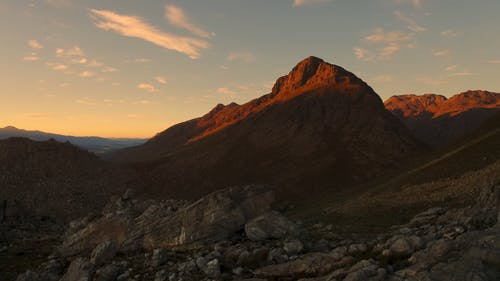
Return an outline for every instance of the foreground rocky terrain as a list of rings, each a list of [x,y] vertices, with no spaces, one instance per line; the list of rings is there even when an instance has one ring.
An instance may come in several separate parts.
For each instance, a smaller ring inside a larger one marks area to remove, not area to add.
[[[272,209],[274,192],[266,186],[253,185],[229,188],[212,193],[193,203],[173,200],[153,201],[136,200],[131,189],[118,198],[113,198],[100,214],[91,215],[71,222],[62,239],[42,264],[18,276],[17,281],[145,280],[374,280],[500,280],[500,226],[499,221],[500,187],[497,183],[481,186],[480,194],[473,205],[459,209],[432,208],[417,215],[406,224],[395,226],[382,233],[365,236],[354,235],[342,236],[332,231],[332,226],[321,222],[306,222],[294,221]]]

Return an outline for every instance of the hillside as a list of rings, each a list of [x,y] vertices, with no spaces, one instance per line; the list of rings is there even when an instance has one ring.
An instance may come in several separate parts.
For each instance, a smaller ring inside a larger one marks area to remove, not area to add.
[[[408,95],[394,96],[385,101],[385,107],[402,120],[414,135],[421,140],[435,147],[445,145],[464,136],[480,127],[482,123],[490,118],[500,111],[500,93],[496,93],[485,91],[468,91],[456,95],[448,99],[442,95],[427,94],[419,96],[415,95]]]
[[[83,215],[96,208],[101,208],[106,202],[110,195],[122,191],[125,187],[126,175],[131,175],[130,171],[125,173],[121,167],[114,167],[106,163],[93,154],[87,152],[68,143],[60,143],[53,140],[38,142],[22,138],[12,138],[0,141],[0,200],[7,200],[7,216],[45,216],[65,220],[74,218]]]
[[[232,104],[226,106],[218,105],[206,115],[171,127],[141,146],[119,151],[112,156],[113,160],[133,163],[141,171],[153,192],[176,197],[195,198],[221,187],[254,182],[272,183],[277,188],[279,196],[298,197],[304,196],[305,187],[309,193],[328,188],[333,190],[346,188],[352,184],[366,180],[397,166],[401,160],[423,150],[423,146],[413,138],[401,122],[385,109],[381,99],[365,82],[341,67],[327,63],[318,58],[310,57],[297,64],[289,74],[278,79],[271,93],[242,105]]]

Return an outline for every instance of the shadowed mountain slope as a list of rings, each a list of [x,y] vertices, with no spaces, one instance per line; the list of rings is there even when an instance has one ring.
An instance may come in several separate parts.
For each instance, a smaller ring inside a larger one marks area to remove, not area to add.
[[[303,196],[307,193],[326,188],[344,188],[352,183],[369,179],[385,170],[397,166],[400,160],[421,151],[422,147],[399,120],[386,110],[380,98],[365,82],[341,67],[327,63],[318,58],[309,57],[295,66],[289,74],[278,79],[271,93],[242,105],[232,104],[225,106],[219,105],[202,117],[176,125],[159,134],[142,146],[122,150],[112,156],[115,161],[134,162],[155,192],[177,197],[194,198],[224,186],[254,182],[272,182],[278,190],[278,195]]]

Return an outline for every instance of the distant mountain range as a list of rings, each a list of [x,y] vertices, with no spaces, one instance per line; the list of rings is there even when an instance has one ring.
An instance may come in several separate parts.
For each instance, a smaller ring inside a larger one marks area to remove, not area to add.
[[[430,94],[420,95],[406,95],[394,96],[385,101],[386,108],[395,114],[411,131],[416,137],[432,146],[441,146],[460,138],[480,127],[485,121],[492,117],[500,111],[500,93],[476,90],[477,91],[469,91],[455,95],[448,99],[441,95]]]
[[[0,128],[0,139],[7,139],[13,137],[22,137],[37,141],[45,141],[51,139],[61,142],[69,142],[81,148],[97,154],[103,154],[115,150],[122,149],[127,147],[140,145],[147,141],[147,139],[121,138],[107,138],[88,136],[90,137],[80,137],[61,135],[39,131],[34,131],[19,129],[9,125],[8,127]]]

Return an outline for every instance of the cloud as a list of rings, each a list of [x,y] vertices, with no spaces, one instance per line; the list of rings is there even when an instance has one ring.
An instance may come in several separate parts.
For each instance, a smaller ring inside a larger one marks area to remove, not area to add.
[[[440,33],[443,37],[448,38],[453,38],[458,36],[458,32],[455,31],[450,29],[451,30],[447,30],[443,31]]]
[[[88,61],[87,67],[100,67],[104,64],[94,59],[92,59],[89,63]]]
[[[106,73],[112,73],[117,72],[120,70],[118,69],[110,66],[106,66],[102,68],[101,71],[101,72]]]
[[[500,59],[495,59],[487,61],[486,60],[487,63],[494,64],[500,64]]]
[[[394,14],[396,17],[396,18],[405,23],[408,24],[407,28],[412,31],[418,33],[423,32],[427,30],[425,27],[423,27],[416,23],[416,21],[403,13],[399,11],[395,11]]]
[[[24,57],[23,58],[22,60],[28,62],[38,61],[40,59],[38,55],[36,53],[32,53]]]
[[[147,63],[151,61],[150,59],[144,58],[138,58],[134,59],[124,61],[127,63]]]
[[[381,74],[383,75],[376,76],[371,79],[372,82],[381,83],[389,83],[394,82],[395,79],[393,75],[387,74]]]
[[[167,80],[166,78],[161,76],[157,76],[156,78],[155,76],[155,80],[159,83],[163,84],[167,84]]]
[[[98,105],[98,101],[97,103],[96,101],[85,97],[86,98],[77,99],[76,102],[77,103],[85,105],[92,105],[90,106]]]
[[[35,50],[42,49],[44,46],[36,40],[30,40],[28,41],[28,45],[31,49]]]
[[[464,71],[452,73],[447,76],[450,77],[459,77],[472,76],[477,75],[477,73],[473,73],[467,70],[462,70]]]
[[[444,69],[448,72],[456,70],[458,67],[458,65],[451,65],[447,67]]]
[[[231,52],[227,57],[228,60],[231,61],[242,61],[246,63],[251,63],[255,61],[256,60],[255,55],[249,52]]]
[[[84,71],[80,73],[79,76],[85,78],[90,78],[95,76],[97,75],[93,72],[89,71]]]
[[[332,0],[294,0],[292,5],[293,7],[297,7],[309,5],[320,4],[334,1]]]
[[[409,4],[415,7],[416,8],[420,8],[421,6],[421,0],[394,0],[395,3],[400,4]]]
[[[80,47],[76,46],[73,47],[68,49],[58,48],[56,50],[56,56],[59,57],[67,57],[65,58],[72,57],[82,57],[85,55],[83,51]]]
[[[71,63],[74,64],[86,64],[88,61],[88,59],[81,57],[83,58],[75,58],[70,60]]]
[[[414,48],[415,44],[414,33],[408,33],[400,31],[394,31],[388,32],[381,28],[376,28],[369,34],[363,38],[363,42],[376,50],[369,50],[364,47],[353,47],[354,54],[358,60],[368,61],[387,60],[391,58],[403,48]]]
[[[46,0],[46,3],[52,6],[57,7],[68,7],[72,4],[70,0]]]
[[[220,87],[216,89],[216,93],[224,95],[227,97],[233,98],[236,97],[236,92],[233,90],[232,90],[227,87]]]
[[[111,30],[127,37],[138,38],[154,44],[163,48],[185,54],[186,55],[193,59],[199,58],[201,55],[201,50],[210,47],[207,41],[189,37],[183,37],[163,32],[137,17],[133,16],[119,14],[111,11],[91,9],[91,16],[95,20],[94,24],[99,28],[107,31]]]
[[[451,56],[452,52],[451,50],[447,49],[443,50],[434,50],[432,51],[432,55],[435,57],[447,57]]]
[[[159,91],[152,85],[147,83],[141,83],[137,85],[137,88],[143,90],[144,90],[151,93]]]
[[[52,70],[61,71],[66,71],[68,68],[68,66],[64,64],[58,63],[54,63],[56,64],[49,64],[49,66],[50,66]]]
[[[193,23],[189,17],[184,13],[183,9],[177,6],[171,4],[165,6],[165,17],[169,22],[169,23],[173,25],[187,30],[193,34],[205,38],[209,38],[215,35],[214,33],[208,32],[203,28]]]
[[[44,113],[37,112],[33,113],[25,113],[18,115],[17,116],[24,119],[34,119],[41,120],[52,119],[54,115],[52,114],[54,113]]]

